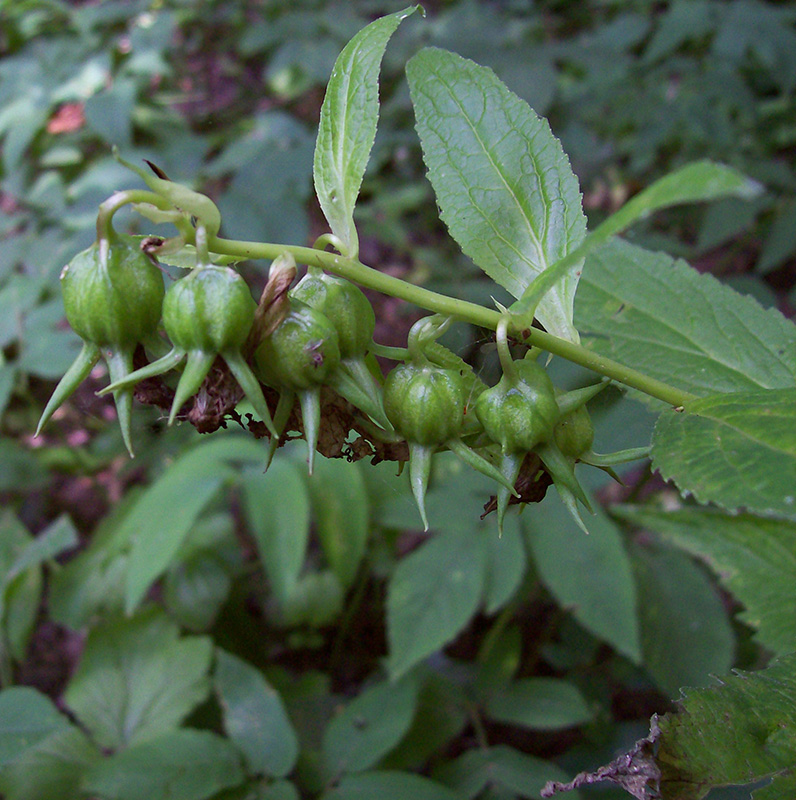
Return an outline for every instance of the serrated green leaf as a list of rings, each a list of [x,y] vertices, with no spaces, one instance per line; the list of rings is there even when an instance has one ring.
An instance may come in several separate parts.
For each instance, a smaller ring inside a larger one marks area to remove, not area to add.
[[[543,787],[549,781],[566,782],[570,778],[562,769],[554,764],[516,750],[506,745],[499,745],[485,749],[472,749],[435,771],[434,777],[462,794],[465,798],[473,798],[480,795],[487,786],[500,787],[509,791],[511,797],[538,798]],[[579,792],[566,795],[573,800],[578,800]]]
[[[706,575],[684,553],[647,546],[636,545],[632,550],[639,597],[639,611],[644,665],[659,687],[670,697],[677,697],[682,687],[707,685],[712,675],[726,673],[732,666],[735,647],[733,632],[721,599]]]
[[[452,640],[465,626],[476,611],[482,596],[486,561],[485,544],[481,536],[470,531],[449,530],[434,535],[419,548],[401,561],[390,579],[387,595],[387,630],[389,646],[389,669],[393,678],[398,678],[419,662]]]
[[[392,771],[375,771],[344,777],[336,788],[322,796],[322,800],[406,800],[410,798],[414,800],[464,800],[463,795],[448,788],[439,783],[412,773]]]
[[[13,763],[0,770],[0,791],[4,800],[83,800],[85,796],[80,787],[84,774],[91,766],[102,758],[102,754],[81,730],[69,724],[66,729],[57,731],[23,754]]]
[[[409,676],[397,682],[382,681],[367,688],[331,720],[324,732],[322,747],[325,761],[332,775],[361,772],[375,765],[398,744],[411,726],[417,702],[418,690],[417,681]]]
[[[547,499],[534,513],[523,515],[522,520],[540,578],[562,607],[568,609],[581,626],[600,639],[609,643],[621,653],[637,663],[642,659],[636,605],[636,590],[630,561],[618,530],[598,508],[596,515],[589,518],[589,536],[585,535],[573,521],[562,504]]]
[[[660,767],[663,796],[685,800],[700,800],[715,786],[750,783],[781,773],[790,773],[796,766],[796,654],[777,659],[766,669],[754,673],[738,671],[732,676],[724,678],[721,686],[691,691],[678,703],[678,711],[661,718],[656,761]]]
[[[259,470],[244,474],[241,484],[247,521],[255,540],[261,562],[277,601],[282,606],[287,604],[297,585],[306,555],[310,526],[310,500],[305,476],[298,466],[289,459],[276,459],[264,476]]]
[[[623,231],[637,221],[660,209],[680,204],[712,200],[724,197],[738,197],[749,200],[761,194],[763,187],[731,167],[705,160],[689,164],[659,179],[632,198],[588,235],[583,242],[547,270],[542,280],[523,296],[522,301],[511,307],[512,313],[523,313],[538,298],[575,265],[581,264],[588,255],[609,239]]]
[[[223,711],[225,732],[242,753],[249,773],[284,777],[292,771],[298,755],[298,741],[279,694],[266,680],[260,671],[246,662],[222,650],[216,650],[215,687]]]
[[[341,240],[345,254],[355,258],[358,251],[358,238],[353,219],[354,208],[376,133],[378,117],[378,79],[381,61],[389,39],[401,21],[414,12],[418,5],[377,19],[354,36],[338,57],[333,68],[322,107],[314,158],[314,180],[319,202],[333,233]]]
[[[315,528],[328,563],[343,588],[348,588],[356,575],[364,553],[369,531],[369,518],[368,497],[362,474],[356,464],[351,464],[339,459],[317,459],[314,472],[308,482],[312,499]]]
[[[757,302],[722,285],[711,276],[699,273],[682,262],[614,238],[587,257],[577,297],[575,318],[585,346],[697,396],[762,388],[786,388],[796,385],[796,326],[774,309],[763,309]]]
[[[555,730],[581,725],[593,719],[593,714],[580,692],[573,684],[554,678],[525,678],[511,682],[492,694],[486,701],[484,710],[486,715],[492,720],[538,730]]]
[[[144,743],[134,745],[94,765],[85,776],[82,786],[84,791],[107,800],[206,800],[222,790],[242,783],[244,778],[238,753],[228,741],[210,731],[186,729],[179,729]]]
[[[674,481],[683,492],[691,494],[701,503],[713,502],[729,510],[746,509],[753,512],[796,519],[796,389],[770,391],[740,392],[703,398],[688,404],[684,412],[667,411],[663,413],[656,424],[652,448],[653,465],[665,479]]]
[[[792,769],[787,772],[774,776],[770,784],[754,791],[751,796],[752,800],[782,800],[782,798],[787,798],[796,797],[796,765]]]
[[[10,687],[0,692],[0,767],[16,759],[51,735],[71,728],[69,721],[56,708],[50,699],[35,689],[27,687]]]
[[[175,728],[184,717],[205,698],[209,690],[208,672],[212,655],[212,642],[206,637],[179,637],[179,629],[158,610],[151,609],[128,619],[109,619],[90,632],[79,664],[67,688],[64,700],[100,746],[113,749],[151,739]]]
[[[614,506],[612,511],[633,524],[654,531],[679,547],[704,560],[716,574],[721,584],[746,607],[738,616],[757,632],[755,638],[772,652],[781,655],[796,651],[796,523],[755,517],[749,514],[731,515],[713,509],[695,508],[666,511],[646,507]]]
[[[125,588],[125,607],[128,614],[136,609],[151,585],[173,562],[191,528],[222,485],[235,474],[230,463],[262,462],[264,455],[262,447],[248,437],[226,436],[203,443],[192,449],[171,464],[156,482],[145,491],[122,521],[117,535],[119,539],[132,541]]]
[[[489,276],[519,299],[535,278],[581,243],[587,231],[578,183],[558,140],[552,135],[548,123],[536,115],[527,104],[509,90],[492,71],[444,50],[425,48],[407,63],[407,75],[425,160],[443,220],[464,252]],[[548,332],[569,340],[579,341],[572,320],[572,308],[581,266],[576,262],[543,298],[535,313]]]
[[[513,520],[504,525],[502,537],[494,528],[484,534],[487,540],[487,561],[484,592],[484,610],[486,614],[493,614],[506,604],[521,585],[526,569],[526,554],[518,526]]]

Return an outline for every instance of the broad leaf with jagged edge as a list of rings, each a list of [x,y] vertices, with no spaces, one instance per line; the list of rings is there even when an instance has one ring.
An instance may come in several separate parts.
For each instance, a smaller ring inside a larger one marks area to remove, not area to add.
[[[691,494],[701,503],[711,502],[733,511],[744,509],[761,514],[796,519],[796,388],[779,390],[730,393],[703,398],[687,403],[683,412],[665,411],[656,424],[652,448],[653,465],[665,479],[674,481],[681,491]]]
[[[613,238],[587,257],[576,301],[575,318],[584,346],[697,396],[757,389],[781,389],[796,386],[796,326],[776,310],[763,308],[751,297],[739,294],[707,274],[700,274],[684,262]]]
[[[354,208],[376,133],[378,117],[378,78],[381,61],[389,39],[401,21],[414,12],[419,6],[414,6],[376,20],[356,34],[343,50],[334,65],[322,107],[314,160],[314,180],[319,202],[333,233],[341,240],[345,254],[355,258],[358,250],[358,238],[353,219]]]
[[[511,309],[512,313],[522,314],[533,308],[538,299],[574,264],[582,262],[586,256],[610,238],[618,234],[640,219],[657,210],[675,205],[705,201],[726,197],[736,197],[748,200],[758,196],[762,190],[762,186],[731,167],[706,160],[702,160],[687,165],[661,178],[635,196],[587,235],[584,241],[544,273]]]
[[[145,741],[176,729],[184,717],[206,698],[210,687],[208,675],[212,656],[212,644],[209,638],[196,636],[180,637],[178,627],[154,606],[131,618],[109,619],[91,630],[78,666],[64,694],[65,703],[100,747],[114,749]]]
[[[756,631],[755,639],[779,656],[796,651],[796,523],[778,519],[768,519],[747,514],[731,515],[715,509],[690,508],[668,511],[645,507],[615,506],[611,511],[633,524],[656,532],[679,547],[705,561],[715,573],[722,585],[745,606],[738,616]]]
[[[434,48],[425,48],[407,63],[407,76],[425,160],[443,220],[464,252],[488,275],[519,299],[535,278],[581,243],[587,231],[579,187],[566,155],[546,121],[538,117],[526,103],[508,89],[491,70],[452,53]],[[535,315],[550,333],[577,342],[579,338],[572,321],[573,303],[581,266],[576,262],[543,298]]]
[[[749,784],[772,776],[775,785],[781,780],[780,790],[790,783],[796,766],[796,653],[776,660],[766,669],[753,673],[737,671],[733,676],[724,678],[720,686],[689,691],[680,702],[676,713],[668,714],[661,719],[656,761],[661,771],[661,790],[664,800],[700,800],[715,786]],[[756,797],[781,798],[790,796],[762,788]]]

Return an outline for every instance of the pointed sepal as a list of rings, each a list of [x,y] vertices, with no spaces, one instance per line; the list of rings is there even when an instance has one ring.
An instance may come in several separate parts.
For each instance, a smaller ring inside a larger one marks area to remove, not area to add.
[[[272,438],[279,436],[258,380],[238,350],[230,350],[222,353],[221,355],[235,379],[271,434]]]
[[[430,474],[432,457],[437,447],[417,444],[412,442],[408,442],[409,452],[409,475],[412,492],[424,526],[424,531],[428,530],[429,526],[425,506],[425,496],[428,486]]]
[[[555,398],[562,417],[582,407],[590,400],[606,388],[611,382],[607,380],[586,387],[562,393]]]
[[[131,386],[113,391],[113,395],[123,440],[130,457],[134,456],[131,434],[133,391]],[[108,366],[111,383],[119,382],[133,371],[133,350],[125,348],[106,352],[104,356]]]
[[[99,347],[88,342],[84,342],[82,349],[72,364],[60,380],[45,407],[37,426],[34,436],[38,436],[55,412],[75,391],[78,387],[87,377],[100,358],[101,353]]]
[[[184,403],[197,392],[211,368],[216,357],[215,353],[209,353],[199,350],[193,350],[187,353],[186,363],[177,385],[167,424],[172,425],[175,418]]]
[[[283,433],[294,404],[296,396],[294,392],[289,390],[281,390],[273,418],[273,422],[276,434],[271,436],[266,453],[266,458],[265,471],[267,471],[279,446],[279,441]]]
[[[108,386],[97,392],[97,396],[104,396],[110,393],[130,388],[143,380],[161,375],[177,367],[186,356],[185,352],[175,348],[164,356],[154,361],[111,382]]]
[[[500,472],[506,480],[513,488],[520,473],[521,466],[527,454],[524,453],[510,453],[508,452],[503,454],[500,465]],[[497,520],[499,537],[503,535],[503,523],[512,493],[504,484],[498,487],[496,496],[497,502]]]
[[[480,472],[498,483],[516,497],[520,496],[514,487],[514,483],[507,478],[501,471],[489,461],[466,445],[459,439],[453,439],[446,442],[446,446],[459,458],[470,467]]]
[[[382,392],[361,355],[341,360],[337,369],[331,374],[327,380],[328,385],[340,395],[366,414],[386,431],[390,433],[394,433],[394,428],[387,418],[384,409]]]
[[[564,487],[568,493],[578,500],[591,512],[592,510],[590,500],[577,479],[574,470],[574,459],[566,457],[552,441],[539,446],[536,451],[553,480],[557,488]]]
[[[305,437],[308,447],[308,469],[309,475],[313,475],[315,454],[318,440],[321,414],[320,387],[314,387],[297,392],[302,413],[302,419]]]

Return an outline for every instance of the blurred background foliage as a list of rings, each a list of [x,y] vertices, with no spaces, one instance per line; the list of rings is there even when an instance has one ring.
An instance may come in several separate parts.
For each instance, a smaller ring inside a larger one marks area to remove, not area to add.
[[[70,634],[123,603],[114,588],[126,568],[125,514],[197,438],[188,425],[167,431],[151,409],[136,410],[137,459],[128,461],[109,404],[93,396],[106,378],[97,373],[38,441],[30,437],[52,387],[74,357],[80,342],[64,322],[57,277],[64,263],[93,241],[97,205],[114,191],[136,183],[109,153],[114,144],[128,160],[151,159],[173,179],[206,191],[219,203],[226,237],[307,244],[325,229],[312,190],[312,151],[325,83],[341,47],[369,20],[404,6],[387,0],[118,0],[65,3],[58,0],[0,0],[0,497],[5,508],[0,535],[21,545],[33,534],[70,529],[83,546],[48,588],[58,599],[47,616],[38,613],[43,586],[31,578],[22,589],[5,673],[58,697],[77,656]],[[571,159],[593,224],[653,180],[698,157],[726,161],[761,182],[767,190],[753,202],[726,201],[656,215],[632,230],[632,240],[685,258],[790,316],[796,303],[796,9],[792,4],[746,0],[546,0],[428,0],[425,18],[404,23],[389,44],[382,73],[380,128],[358,209],[363,261],[452,294],[490,304],[495,289],[448,239],[426,180],[402,67],[424,44],[448,48],[489,67],[549,122]],[[596,764],[635,736],[685,681],[698,682],[735,664],[754,666],[761,657],[745,629],[730,620],[731,601],[683,554],[627,544],[639,588],[644,669],[623,658],[633,651],[619,630],[570,609],[566,576],[556,577],[566,545],[549,541],[544,529],[558,525],[558,510],[547,501],[522,531],[508,534],[523,569],[508,577],[509,595],[493,594],[487,612],[512,607],[510,637],[499,646],[507,660],[523,658],[529,675],[542,662],[548,671],[580,676],[580,687],[601,709],[590,733],[583,737],[506,734],[504,740],[573,768]],[[399,555],[418,544],[404,529],[413,512],[403,484],[384,468],[359,470],[356,487],[334,475],[314,489],[297,477],[288,452],[277,471],[301,511],[297,519],[272,523],[319,533],[334,579],[308,555],[301,600],[278,610],[281,665],[293,676],[328,661],[334,691],[353,692],[384,650],[383,629],[342,668],[343,629],[367,634],[384,611],[379,586],[396,573]],[[249,641],[234,622],[252,585],[252,545],[266,505],[251,481],[269,482],[250,466],[167,483],[169,501],[180,505],[199,485],[204,499],[168,519],[192,538],[164,567],[163,601],[172,618],[191,631],[213,630],[218,642],[261,664],[274,662],[274,651]],[[443,458],[429,499],[430,515],[479,527],[473,497],[485,493],[483,482],[462,476]],[[617,392],[597,402],[598,449],[605,451],[648,442],[652,416],[640,405],[616,407]],[[344,486],[365,523],[352,575],[334,526],[334,502]],[[291,713],[298,726],[310,706],[328,716],[329,687],[293,684]],[[384,303],[378,337],[400,343],[413,311]],[[487,624],[472,608],[455,655],[473,659]],[[390,757],[397,768],[426,765],[432,748],[406,745]],[[459,331],[449,345],[469,356],[479,344],[477,331]],[[642,470],[631,474],[629,496],[661,487]],[[537,644],[519,646],[512,632],[542,626]],[[444,696],[449,687],[425,684],[426,711]],[[119,219],[133,233],[160,232],[129,214]],[[253,287],[263,280],[267,264],[243,265]],[[556,364],[558,383],[577,383],[583,376]],[[439,738],[447,743],[467,728],[459,717]],[[700,615],[683,640],[683,621],[697,607]],[[316,764],[305,764],[305,786],[314,787]],[[510,703],[493,725],[511,724]],[[164,524],[153,504],[148,525]],[[222,633],[215,627],[219,613],[229,615]]]

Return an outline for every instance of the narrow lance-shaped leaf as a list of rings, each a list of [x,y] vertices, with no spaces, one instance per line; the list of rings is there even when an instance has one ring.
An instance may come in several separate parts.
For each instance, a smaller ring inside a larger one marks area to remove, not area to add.
[[[443,50],[427,47],[411,59],[406,69],[425,160],[444,222],[463,250],[483,271],[519,299],[535,278],[581,243],[587,230],[578,183],[567,158],[546,121],[538,117],[528,105],[505,86],[491,70]],[[577,342],[579,338],[572,322],[574,297],[581,266],[576,262],[539,304],[536,316],[550,333]]]
[[[666,411],[656,423],[652,451],[653,464],[666,479],[673,480],[682,491],[691,494],[702,503],[712,502],[732,511],[744,508],[753,512],[796,519],[796,389],[742,392],[702,398],[686,405],[684,412]]]
[[[657,210],[675,205],[713,200],[724,197],[736,197],[751,199],[761,193],[762,186],[731,167],[705,160],[689,164],[658,180],[635,196],[588,235],[580,245],[571,251],[536,280],[519,301],[511,307],[512,313],[520,314],[532,311],[539,300],[552,286],[576,264],[581,263],[587,255],[611,237],[621,232],[638,220],[647,216]]]
[[[358,250],[358,239],[353,220],[354,208],[376,133],[378,117],[378,79],[381,61],[389,39],[401,21],[414,12],[420,6],[414,6],[376,20],[353,37],[336,60],[323,102],[314,158],[314,180],[319,202],[334,235],[339,238],[346,255],[356,257]]]

